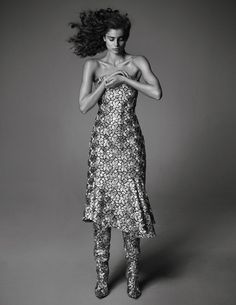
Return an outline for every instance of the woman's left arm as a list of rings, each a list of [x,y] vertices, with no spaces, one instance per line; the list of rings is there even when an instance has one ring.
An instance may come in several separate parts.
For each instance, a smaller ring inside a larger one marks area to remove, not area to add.
[[[140,91],[144,94],[156,100],[160,100],[163,95],[160,83],[158,79],[152,71],[149,61],[143,56],[137,56],[134,60],[134,62],[138,68],[139,68],[146,83],[142,83],[138,81],[122,76],[124,82],[136,89]]]

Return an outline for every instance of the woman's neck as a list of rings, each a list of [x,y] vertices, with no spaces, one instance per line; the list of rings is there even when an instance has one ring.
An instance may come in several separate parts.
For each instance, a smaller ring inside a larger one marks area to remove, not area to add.
[[[126,55],[129,55],[124,51],[123,53],[119,54],[115,54],[111,52],[107,51],[107,53],[104,59],[103,60],[108,63],[112,65],[116,66],[122,63],[126,60]]]

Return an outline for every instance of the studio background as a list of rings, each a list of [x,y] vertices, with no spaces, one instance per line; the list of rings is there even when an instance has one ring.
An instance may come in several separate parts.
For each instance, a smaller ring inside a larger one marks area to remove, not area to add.
[[[48,1],[22,0],[1,2],[1,85],[0,108],[0,248],[0,305],[51,305],[98,304],[94,294],[95,278],[92,225],[82,222],[87,171],[88,145],[97,109],[97,105],[85,115],[79,112],[78,101],[84,59],[75,56],[66,40],[74,32],[67,26],[68,22],[77,20],[79,11],[83,9],[116,8],[128,13],[132,23],[131,33],[126,48],[127,53],[145,55],[151,64],[153,71],[159,79],[163,90],[163,98],[159,101],[152,100],[139,92],[136,111],[145,139],[147,158],[146,186],[156,221],[157,238],[141,241],[142,259],[141,275],[144,294],[135,302],[139,304],[182,305],[235,305],[235,231],[235,152],[235,52],[235,6],[233,1],[156,1],[54,0]],[[110,268],[112,289],[108,297],[102,300],[103,304],[128,304],[134,301],[126,295],[125,264],[121,233],[114,229],[112,233]]]

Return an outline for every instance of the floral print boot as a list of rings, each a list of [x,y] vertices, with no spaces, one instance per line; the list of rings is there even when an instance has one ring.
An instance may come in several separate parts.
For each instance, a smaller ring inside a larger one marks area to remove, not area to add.
[[[140,238],[135,237],[131,234],[129,233],[123,232],[124,246],[125,252],[125,256],[127,260],[126,278],[127,280],[127,293],[129,297],[136,299],[141,295],[141,292],[139,282],[139,269],[140,247]]]
[[[106,297],[109,293],[108,283],[109,271],[109,265],[110,249],[111,229],[110,227],[104,228],[95,223],[94,224],[94,255],[96,263],[97,282],[96,283],[95,290],[95,294],[98,298],[102,298]]]

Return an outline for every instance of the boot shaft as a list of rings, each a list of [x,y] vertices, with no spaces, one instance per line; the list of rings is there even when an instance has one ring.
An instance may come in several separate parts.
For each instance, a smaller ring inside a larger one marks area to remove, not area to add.
[[[139,282],[139,266],[141,249],[140,248],[140,238],[138,238],[129,233],[125,232],[123,232],[124,245],[125,255],[127,263],[126,273],[127,285],[127,293],[129,297],[136,299],[141,295],[141,292]]]
[[[108,285],[109,271],[110,246],[111,233],[111,229],[110,227],[106,228],[102,227],[95,223],[93,224],[94,230],[94,255],[96,263],[97,282],[95,288],[95,294],[98,298],[102,298],[106,297],[109,293]]]
[[[97,262],[98,261],[105,262],[109,260],[110,256],[110,247],[111,233],[111,229],[112,228],[108,227],[105,228],[95,223],[93,223],[94,231],[94,256]]]

